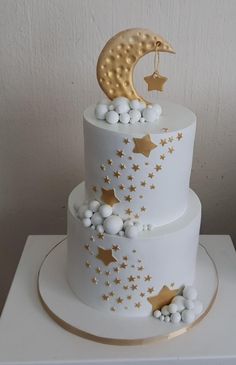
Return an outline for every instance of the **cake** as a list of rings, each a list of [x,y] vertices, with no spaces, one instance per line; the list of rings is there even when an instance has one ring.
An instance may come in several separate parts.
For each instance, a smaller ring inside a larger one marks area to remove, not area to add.
[[[183,290],[193,292],[201,215],[201,206],[199,198],[189,187],[196,125],[196,117],[194,113],[183,106],[170,102],[147,103],[134,90],[131,81],[131,61],[136,64],[138,51],[141,56],[153,50],[159,57],[159,52],[173,52],[172,47],[160,37],[148,30],[132,29],[118,34],[107,43],[98,60],[98,81],[109,98],[87,108],[83,115],[85,174],[85,181],[78,185],[71,193],[68,200],[67,279],[71,288],[80,301],[89,306],[110,316],[147,317],[171,302],[173,298],[182,294]],[[159,78],[161,83],[157,88],[162,89],[164,79],[155,68],[153,75],[144,79],[153,78],[151,84]],[[129,55],[124,57],[121,65],[116,60],[121,58],[120,49],[126,50]],[[109,81],[114,75],[113,83],[119,81],[117,89],[110,88]],[[125,64],[129,72],[129,77],[119,76],[120,68],[125,74]],[[195,293],[192,297],[185,294],[185,299],[196,299]],[[130,55],[128,51],[135,49],[134,53]],[[106,56],[112,54],[113,60]],[[108,67],[112,61],[113,69]]]

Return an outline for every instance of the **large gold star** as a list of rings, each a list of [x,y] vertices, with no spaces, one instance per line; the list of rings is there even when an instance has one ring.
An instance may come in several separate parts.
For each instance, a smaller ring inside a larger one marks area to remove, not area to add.
[[[147,135],[141,138],[133,138],[135,145],[134,149],[133,150],[134,153],[140,153],[144,155],[145,157],[149,157],[151,151],[157,147],[157,145],[152,142],[150,136],[151,135]]]
[[[159,91],[163,91],[163,86],[167,79],[166,77],[162,76],[156,72],[152,73],[154,74],[144,77],[145,82],[148,84],[148,91],[156,90]]]
[[[101,200],[105,203],[111,206],[120,202],[120,201],[117,197],[114,189],[106,189],[102,188],[102,191]]]
[[[154,311],[161,308],[165,305],[168,305],[175,296],[179,294],[182,289],[183,288],[171,290],[166,286],[163,286],[162,288],[156,296],[148,297],[147,299],[150,303],[152,306],[152,310]]]
[[[98,253],[96,257],[104,263],[104,265],[108,266],[109,264],[113,262],[117,262],[117,259],[113,256],[112,251],[112,249],[105,249],[101,247],[98,247]]]

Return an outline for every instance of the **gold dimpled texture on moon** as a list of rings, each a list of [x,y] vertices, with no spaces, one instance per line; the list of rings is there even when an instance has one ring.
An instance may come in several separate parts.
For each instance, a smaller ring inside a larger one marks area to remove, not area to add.
[[[135,89],[133,82],[133,75],[134,67],[141,57],[151,52],[162,52],[175,53],[170,44],[160,36],[149,30],[140,28],[134,28],[125,30],[117,34],[108,41],[101,52],[97,64],[97,76],[98,82],[101,88],[108,97],[108,98],[112,100],[117,97],[122,96],[132,99],[144,100]]]

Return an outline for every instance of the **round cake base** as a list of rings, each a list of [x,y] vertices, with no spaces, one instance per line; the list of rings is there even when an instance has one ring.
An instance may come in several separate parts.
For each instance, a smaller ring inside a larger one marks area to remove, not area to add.
[[[192,324],[186,324],[182,322],[179,324],[166,323],[152,317],[145,317],[129,318],[120,316],[115,313],[106,314],[84,304],[77,298],[71,289],[67,281],[66,274],[67,241],[65,239],[53,247],[44,259],[39,270],[38,277],[38,292],[40,300],[44,308],[51,318],[66,330],[74,334],[87,339],[102,343],[116,345],[136,345],[173,338],[186,332],[197,324],[207,315],[215,300],[218,288],[218,277],[216,265],[204,246],[200,245],[197,258],[195,287],[197,288],[199,300],[203,303],[203,312]]]

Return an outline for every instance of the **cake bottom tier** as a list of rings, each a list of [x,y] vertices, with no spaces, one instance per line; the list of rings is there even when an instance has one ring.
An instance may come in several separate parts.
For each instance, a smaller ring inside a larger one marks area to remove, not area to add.
[[[158,227],[150,231],[142,231],[137,238],[133,239],[108,234],[100,235],[90,228],[85,228],[75,214],[74,205],[81,205],[86,199],[84,183],[80,183],[70,194],[68,205],[68,237],[67,278],[72,290],[82,302],[100,311],[125,316],[149,316],[153,309],[149,299],[157,295],[164,286],[168,286],[171,290],[186,285],[191,285],[194,281],[196,260],[199,237],[199,232],[201,217],[201,206],[199,198],[192,190],[189,191],[188,204],[186,211],[180,218],[164,226]]]

